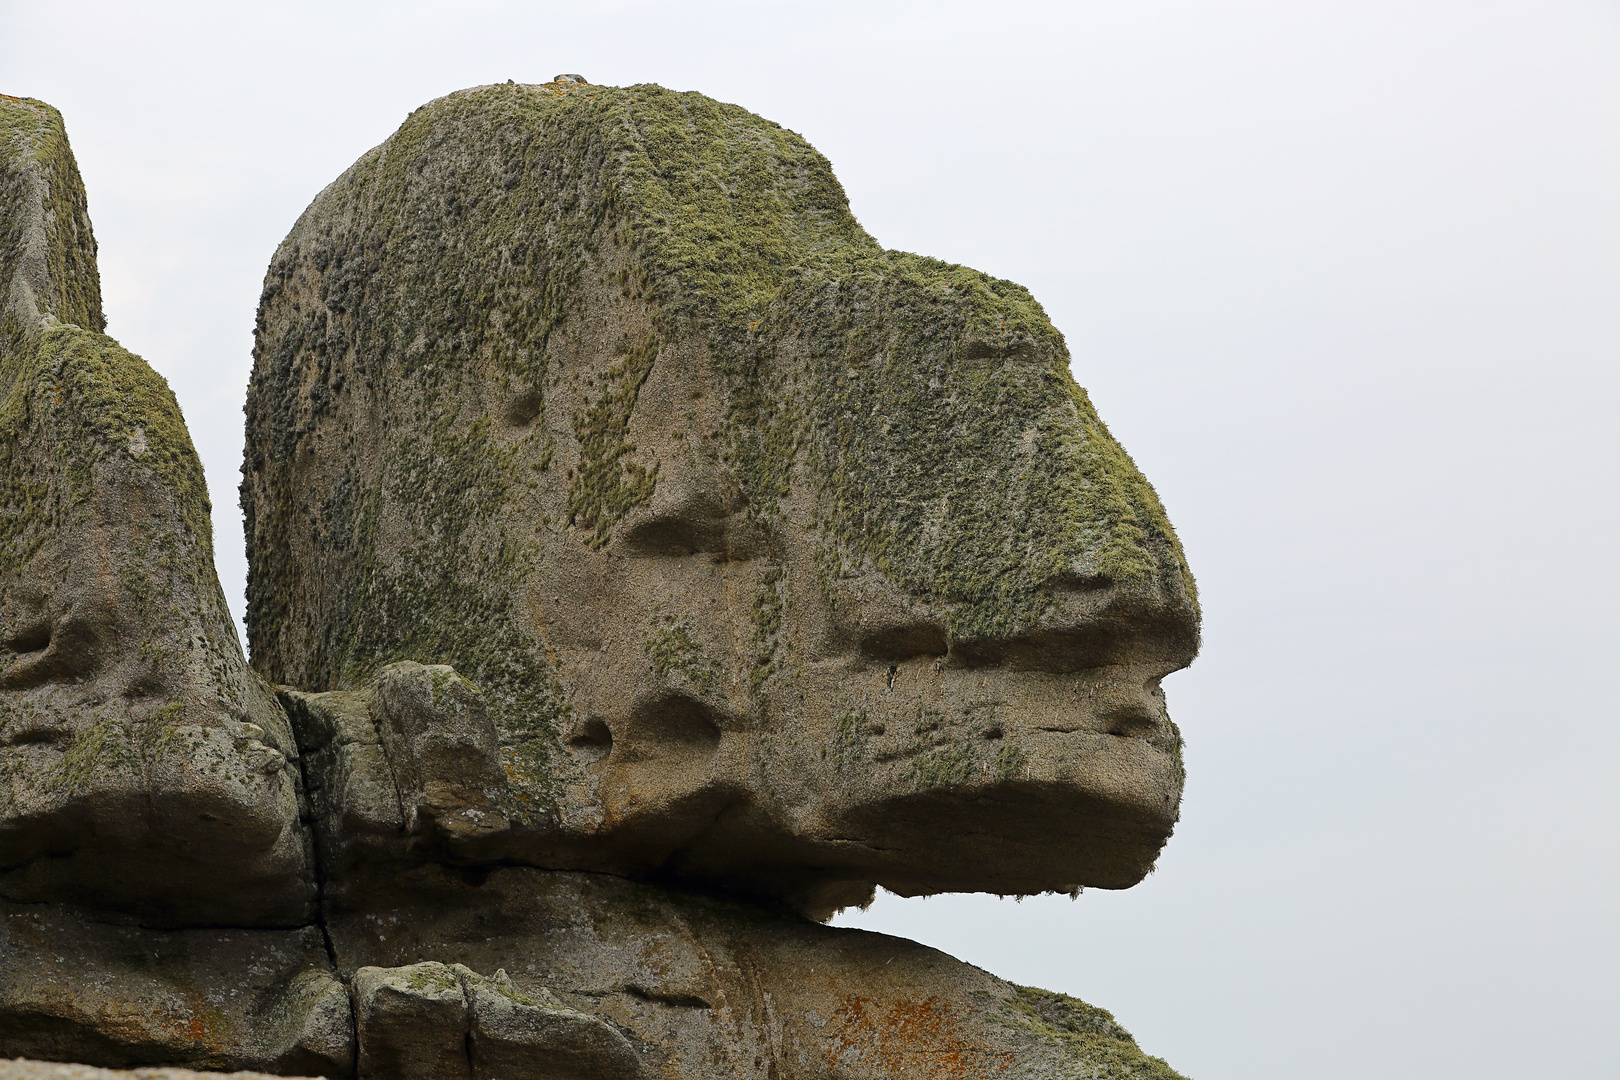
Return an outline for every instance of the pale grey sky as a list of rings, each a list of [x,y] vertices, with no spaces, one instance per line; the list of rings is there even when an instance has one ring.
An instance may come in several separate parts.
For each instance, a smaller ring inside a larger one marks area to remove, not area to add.
[[[1070,341],[1078,379],[1163,496],[1201,582],[1207,620],[1203,658],[1165,685],[1190,749],[1183,822],[1154,875],[1134,890],[1068,898],[881,900],[839,921],[918,938],[1008,977],[1070,992],[1113,1010],[1147,1048],[1198,1080],[1620,1077],[1620,713],[1613,701],[1619,593],[1615,432],[1620,380],[1620,4],[1590,0],[1077,0],[1066,3],[169,3],[0,0],[0,92],[45,98],[64,112],[90,195],[111,332],[174,385],[210,474],[222,581],[240,613],[243,565],[235,491],[254,308],[270,252],[314,194],[424,101],[465,85],[579,72],[599,83],[656,82],[736,102],[804,134],[833,161],[861,221],[884,244],[962,262],[1030,286]]]

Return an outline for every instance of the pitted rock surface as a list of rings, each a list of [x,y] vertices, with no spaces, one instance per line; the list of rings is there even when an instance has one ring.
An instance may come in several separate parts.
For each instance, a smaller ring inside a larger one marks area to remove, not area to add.
[[[1177,817],[1183,766],[1158,682],[1196,652],[1199,613],[1183,554],[1157,498],[1074,383],[1062,339],[1025,289],[963,268],[880,248],[855,222],[828,163],[799,137],[736,107],[651,86],[612,89],[568,75],[546,85],[477,87],[428,104],[316,198],[273,258],[261,303],[241,493],[250,535],[249,631],[255,672],[242,661],[214,573],[203,476],[172,395],[154,371],[104,335],[88,211],[59,115],[39,101],[0,97],[0,427],[0,1056],[0,1077],[92,1075],[94,1065],[178,1078],[189,1068],[332,1077],[854,1080],[1177,1077],[1099,1008],[1001,979],[910,941],[818,924],[881,884],[904,894],[1129,887],[1149,870]]]

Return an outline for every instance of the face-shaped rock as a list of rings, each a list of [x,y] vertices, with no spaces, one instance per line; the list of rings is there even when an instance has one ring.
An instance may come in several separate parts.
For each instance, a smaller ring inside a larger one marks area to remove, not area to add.
[[[94,254],[83,190],[57,113],[39,102],[0,98],[0,287],[6,290],[0,333],[0,898],[32,902],[70,900],[134,915],[146,923],[289,924],[304,920],[313,898],[306,839],[299,828],[292,737],[281,709],[242,658],[213,569],[208,502],[201,469],[172,394],[157,373],[104,335]]]
[[[484,745],[450,764],[480,825],[439,835],[461,856],[662,874],[784,897],[816,913],[865,897],[876,882],[902,893],[1127,887],[1148,871],[1176,818],[1181,782],[1179,737],[1165,713],[1158,680],[1192,660],[1198,633],[1191,578],[1159,502],[1070,377],[1064,343],[1026,290],[970,270],[882,249],[856,224],[826,161],[795,135],[737,108],[658,87],[481,87],[428,104],[319,196],[278,251],[265,283],[250,400],[243,497],[250,533],[249,629],[254,663],[270,679],[306,690],[354,690],[403,659],[455,669],[392,669],[361,706],[393,757]],[[411,805],[448,806],[419,781],[400,781]],[[462,737],[423,741],[439,711]],[[415,758],[393,762],[395,777],[434,774]]]

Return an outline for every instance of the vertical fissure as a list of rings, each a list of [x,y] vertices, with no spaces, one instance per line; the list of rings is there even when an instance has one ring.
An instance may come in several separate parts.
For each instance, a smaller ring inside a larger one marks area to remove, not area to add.
[[[297,760],[303,791],[305,813],[300,815],[300,822],[309,831],[310,839],[311,865],[316,891],[313,924],[320,932],[325,952],[334,975],[341,980],[335,949],[326,920],[326,875],[319,830],[316,828],[311,795],[312,791],[306,752],[299,752]]]

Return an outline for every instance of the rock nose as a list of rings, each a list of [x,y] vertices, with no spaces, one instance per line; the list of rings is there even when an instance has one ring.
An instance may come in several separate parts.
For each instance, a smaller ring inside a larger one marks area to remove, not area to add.
[[[1141,666],[1159,677],[1190,665],[1199,647],[1199,613],[1188,600],[1156,584],[1122,585],[1095,578],[1050,585],[1051,601],[1033,624],[1008,633],[949,637],[949,662],[967,667],[996,667],[1061,674],[1120,665]]]

